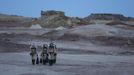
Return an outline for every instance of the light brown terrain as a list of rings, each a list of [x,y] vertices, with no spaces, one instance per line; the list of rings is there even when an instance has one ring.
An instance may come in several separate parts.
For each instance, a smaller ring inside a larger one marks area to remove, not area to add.
[[[30,18],[22,17],[18,16],[0,15],[0,72],[3,75],[91,75],[134,75],[133,68],[134,70],[134,19],[129,17],[126,17],[122,15],[118,14],[92,14],[89,16],[84,18],[80,18],[68,17],[64,15],[64,12],[58,11],[45,11],[47,12],[42,11],[41,13],[41,17],[37,18]],[[31,44],[35,44],[38,48],[37,49],[38,53],[40,53],[42,45],[45,43],[49,44],[52,40],[54,41],[58,48],[58,52],[57,63],[53,66],[51,67],[46,65],[46,66],[40,64],[35,66],[31,65],[31,61],[29,53],[29,48]],[[37,27],[31,27],[34,26],[33,24],[38,24]],[[42,28],[38,27],[39,24]]]

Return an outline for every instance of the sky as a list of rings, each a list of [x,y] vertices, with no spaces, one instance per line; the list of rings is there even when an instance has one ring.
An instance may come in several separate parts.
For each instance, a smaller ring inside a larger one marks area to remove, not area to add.
[[[40,15],[40,11],[42,10],[46,11],[47,10],[51,10],[64,11],[67,16],[78,17],[85,17],[91,14],[92,13],[107,13],[122,14],[126,16],[133,17],[134,17],[134,0],[0,0],[0,13],[14,15],[18,15],[32,17],[39,17]]]

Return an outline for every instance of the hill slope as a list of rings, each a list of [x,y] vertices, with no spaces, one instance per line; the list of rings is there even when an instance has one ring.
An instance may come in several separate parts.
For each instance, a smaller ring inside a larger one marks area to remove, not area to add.
[[[29,26],[29,24],[32,20],[33,19],[29,17],[25,17],[14,15],[12,15],[0,14],[0,27],[25,27]]]

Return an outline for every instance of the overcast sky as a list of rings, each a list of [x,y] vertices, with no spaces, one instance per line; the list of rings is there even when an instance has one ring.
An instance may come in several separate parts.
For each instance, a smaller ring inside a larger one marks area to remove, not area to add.
[[[134,0],[0,0],[0,13],[10,14],[15,15],[20,15],[24,16],[39,17],[40,15],[40,11],[43,10],[54,10],[63,11],[65,12],[67,16],[74,16],[83,17],[87,16],[92,13],[113,13],[122,14],[126,16],[134,17]]]

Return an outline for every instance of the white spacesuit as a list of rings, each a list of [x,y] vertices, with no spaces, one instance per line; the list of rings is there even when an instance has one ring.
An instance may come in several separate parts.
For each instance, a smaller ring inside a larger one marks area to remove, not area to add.
[[[38,49],[33,45],[30,46],[30,52],[31,50],[30,54],[33,66],[34,64],[35,66],[35,61],[37,63],[38,60],[35,60],[39,57],[38,56],[36,49]]]
[[[40,63],[44,64],[45,65],[48,61],[48,46],[49,45],[45,44],[44,43],[43,48],[40,54]]]
[[[49,65],[54,65],[52,64],[56,63],[57,50],[56,46],[52,41],[49,45],[48,55]]]

